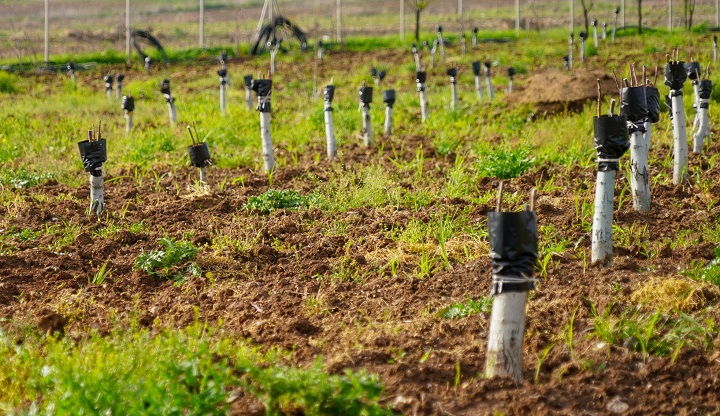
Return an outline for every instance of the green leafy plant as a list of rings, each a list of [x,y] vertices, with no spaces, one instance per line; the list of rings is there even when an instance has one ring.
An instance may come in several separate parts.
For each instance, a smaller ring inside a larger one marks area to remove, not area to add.
[[[184,241],[178,241],[176,242],[169,238],[160,238],[159,242],[164,246],[164,250],[159,250],[141,253],[136,260],[135,267],[137,269],[143,270],[156,279],[172,279],[178,281],[184,280],[185,272],[195,276],[200,276],[200,270],[194,263],[190,263],[200,250],[192,242]]]
[[[492,306],[492,297],[488,296],[489,297],[482,297],[476,300],[470,299],[468,298],[466,302],[455,303],[441,309],[437,313],[438,316],[446,319],[455,319],[469,316],[480,313],[490,313]]]
[[[501,148],[484,150],[479,152],[478,159],[478,167],[479,173],[483,176],[496,178],[502,180],[512,179],[521,176],[529,169],[534,166],[535,161],[533,157],[530,157],[530,153],[528,149],[524,147],[520,147],[515,149],[507,150]]]
[[[638,308],[622,311],[619,316],[613,316],[610,312],[612,308],[608,307],[603,314],[599,314],[593,305],[591,310],[594,328],[593,334],[600,339],[612,344],[622,343],[626,347],[632,350],[642,352],[644,359],[649,355],[665,356],[676,355],[678,349],[687,346],[703,350],[712,348],[712,342],[717,333],[714,321],[710,320],[701,323],[690,315],[683,313],[675,315],[664,314],[660,311],[650,312],[645,312]]]
[[[245,208],[250,211],[256,211],[262,213],[268,213],[280,209],[292,209],[307,208],[311,206],[317,205],[318,199],[316,195],[305,196],[293,190],[280,190],[270,189],[264,193],[257,196],[252,196],[248,198],[248,202],[245,204]]]
[[[717,285],[720,285],[720,246],[715,248],[716,259],[711,260],[705,267],[699,262],[695,262],[685,271],[685,275],[697,281],[703,281]]]
[[[106,261],[90,279],[89,277],[89,284],[101,285],[109,278],[114,270],[112,268],[108,269],[109,261]]]

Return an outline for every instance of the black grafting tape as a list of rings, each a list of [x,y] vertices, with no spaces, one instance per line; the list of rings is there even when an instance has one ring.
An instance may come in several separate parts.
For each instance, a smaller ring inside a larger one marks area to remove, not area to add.
[[[660,105],[659,92],[657,88],[648,86],[649,87],[645,87],[645,91],[647,106],[649,120],[653,123],[658,123],[660,116]]]
[[[537,242],[537,232],[536,213],[532,211],[522,211],[520,212],[488,212],[488,219],[490,250],[493,275],[497,276],[530,278],[533,274],[538,257]],[[530,281],[523,283],[503,283],[502,292],[523,292],[534,288],[534,284]],[[494,284],[491,293],[497,293],[499,288]]]
[[[664,84],[668,86],[672,90],[682,90],[683,85],[687,77],[687,73],[685,67],[684,62],[668,62],[665,67]]]
[[[475,76],[479,76],[481,73],[481,64],[479,61],[475,61],[470,65],[472,65],[472,69]]]
[[[192,166],[196,167],[201,168],[205,167],[211,164],[212,160],[210,156],[209,149],[207,144],[205,142],[194,145],[188,147],[188,153],[190,158],[190,162]]]
[[[247,88],[251,88],[253,79],[253,76],[251,75],[245,75],[244,78],[244,82]]]
[[[383,102],[387,104],[390,107],[392,107],[396,100],[396,93],[394,89],[390,89],[388,90],[384,90],[383,93]]]
[[[217,70],[217,74],[221,77],[223,78],[227,76],[227,70],[223,68],[224,69],[221,69]]]
[[[700,99],[710,99],[713,87],[713,84],[711,80],[701,80],[698,86],[698,95]]]
[[[643,122],[648,116],[648,109],[644,86],[640,86],[638,87],[624,87],[621,91],[621,114],[626,116],[629,121],[634,123]]]
[[[366,105],[372,103],[373,87],[365,86],[364,87],[360,87],[359,92],[359,97],[361,102]]]
[[[690,80],[696,80],[701,72],[702,71],[699,62],[694,61],[692,62],[685,63],[685,68],[687,76]]]
[[[272,86],[272,80],[268,79],[260,79],[256,80],[252,80],[251,89],[257,93],[258,97],[266,97],[271,94]]]
[[[619,168],[619,164],[616,160],[620,158],[629,148],[630,144],[626,117],[621,115],[617,116],[612,116],[604,115],[600,117],[594,117],[594,144],[598,159],[598,171],[617,171]]]
[[[134,102],[134,98],[131,96],[123,96],[122,98],[121,105],[122,109],[128,112],[133,112],[135,107]]]
[[[512,78],[515,74],[516,76],[516,71],[514,67],[509,67],[507,71],[509,77]]]
[[[449,68],[446,70],[446,74],[449,76],[454,78],[457,77],[457,69],[453,67],[454,68]]]
[[[78,143],[78,147],[80,155],[85,171],[92,172],[101,168],[103,163],[107,160],[107,156],[106,139],[101,139],[92,142],[85,140]]]
[[[160,91],[164,94],[170,95],[170,81],[167,79],[166,79],[162,81]]]
[[[324,97],[324,101],[331,103],[332,103],[334,97],[334,93],[335,89],[334,85],[328,85],[324,87],[324,93],[323,91]]]

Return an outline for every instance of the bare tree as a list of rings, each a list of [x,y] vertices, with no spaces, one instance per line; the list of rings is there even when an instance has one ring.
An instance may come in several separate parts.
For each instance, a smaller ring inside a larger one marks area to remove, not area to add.
[[[692,29],[692,23],[696,0],[683,0],[684,10],[684,17],[685,28],[688,32]]]
[[[642,34],[642,0],[638,0],[638,34]]]
[[[406,4],[410,7],[415,11],[415,36],[416,42],[419,42],[420,18],[422,12],[428,5],[435,0],[405,0]]]
[[[580,0],[583,11],[585,30],[586,33],[589,33],[589,12],[593,9],[594,5],[594,1],[590,0]]]

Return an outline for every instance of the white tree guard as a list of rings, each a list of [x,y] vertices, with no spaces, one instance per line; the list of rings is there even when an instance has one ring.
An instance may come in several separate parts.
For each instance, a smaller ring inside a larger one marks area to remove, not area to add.
[[[597,174],[594,207],[594,211],[592,231],[591,254],[591,262],[607,266],[611,265],[612,261],[612,230],[614,198],[614,184],[617,171],[611,170],[609,171],[598,171]]]
[[[488,346],[486,358],[485,376],[489,378],[495,376],[511,378],[516,381],[522,380],[523,358],[523,344],[525,321],[525,309],[528,292],[504,292],[494,295],[491,319],[488,334]]]

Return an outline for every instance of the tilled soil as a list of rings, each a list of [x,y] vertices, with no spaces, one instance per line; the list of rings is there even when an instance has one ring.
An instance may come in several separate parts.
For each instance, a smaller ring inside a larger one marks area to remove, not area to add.
[[[480,314],[458,319],[444,319],[435,314],[443,306],[489,295],[491,266],[484,237],[479,237],[469,256],[451,255],[450,268],[438,267],[429,277],[417,278],[418,254],[406,247],[394,275],[388,265],[389,254],[400,249],[387,230],[405,228],[412,219],[426,222],[434,215],[468,212],[472,223],[482,224],[491,208],[464,199],[438,200],[416,211],[401,207],[364,208],[338,213],[314,209],[280,210],[264,215],[244,210],[248,197],[268,190],[267,176],[243,169],[208,169],[213,191],[203,195],[183,188],[195,179],[195,170],[157,167],[160,181],[135,181],[132,172],[111,172],[107,179],[107,215],[101,222],[86,214],[89,196],[87,186],[71,187],[52,181],[33,188],[14,191],[19,203],[6,205],[4,226],[42,231],[56,227],[77,229],[69,245],[57,247],[54,237],[41,233],[37,240],[13,242],[8,254],[0,256],[0,314],[7,322],[30,322],[42,330],[64,331],[67,336],[80,337],[90,328],[106,332],[115,322],[133,319],[150,328],[181,327],[197,320],[223,324],[227,330],[267,348],[276,346],[291,350],[296,364],[308,365],[321,355],[329,372],[364,369],[379,375],[387,390],[383,401],[396,411],[411,415],[534,414],[720,414],[720,354],[686,348],[674,359],[643,356],[621,345],[609,345],[587,335],[592,329],[591,308],[630,307],[630,294],[651,279],[676,276],[694,260],[712,260],[717,241],[703,241],[685,248],[664,247],[651,253],[642,245],[675,238],[679,230],[697,231],[717,223],[720,207],[706,204],[720,194],[720,184],[701,190],[692,179],[686,186],[653,185],[653,211],[648,215],[637,215],[627,199],[616,215],[616,225],[629,232],[646,227],[645,236],[629,245],[616,244],[612,268],[589,266],[590,236],[575,197],[579,191],[591,202],[595,176],[593,167],[549,165],[535,168],[505,185],[506,194],[528,194],[531,187],[541,186],[537,207],[539,228],[551,224],[571,248],[551,260],[547,274],[532,293],[527,310],[523,383],[483,377],[489,315]],[[182,284],[156,280],[133,267],[139,253],[160,248],[157,239],[164,236],[192,241],[202,249],[196,261],[204,273]],[[338,164],[301,160],[298,167],[278,170],[274,186],[308,193],[339,171],[350,170],[378,153],[357,146],[347,149]],[[720,167],[707,162],[720,148],[714,143],[704,155],[692,155],[690,172],[713,178],[720,174]],[[453,162],[426,149],[426,175],[441,175]],[[88,284],[88,280],[106,260],[112,273],[102,285]],[[411,160],[416,154],[394,155],[386,147],[380,159],[383,169],[394,170],[390,156]],[[258,404],[242,401],[233,408],[233,414],[255,414]],[[409,143],[433,149],[427,138],[399,137]],[[562,341],[572,316],[574,320],[574,343]],[[626,178],[620,171],[616,188],[616,207]],[[493,190],[498,184],[491,179],[476,184],[482,190]],[[702,300],[713,309],[717,300],[712,290]],[[542,352],[556,342],[541,366],[537,367]],[[658,145],[652,152],[661,156],[672,150]],[[141,223],[137,232],[128,231],[129,225]],[[552,177],[556,186],[541,188]],[[227,184],[220,192],[216,185],[225,179]],[[232,179],[242,176],[246,180],[232,184]]]

